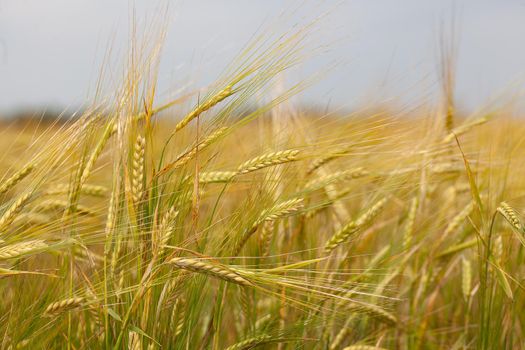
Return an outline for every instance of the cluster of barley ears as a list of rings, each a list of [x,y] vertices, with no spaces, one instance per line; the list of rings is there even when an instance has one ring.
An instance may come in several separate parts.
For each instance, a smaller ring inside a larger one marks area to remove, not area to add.
[[[252,103],[258,93],[266,91],[278,73],[297,63],[303,31],[284,37],[265,50],[246,52],[205,95],[196,94],[158,105],[154,90],[158,48],[135,59],[113,104],[93,107],[68,124],[50,126],[24,149],[29,158],[6,163],[0,183],[0,327],[2,348],[135,349],[467,349],[515,349],[525,342],[522,260],[525,243],[522,211],[525,186],[519,139],[524,127],[501,116],[498,130],[481,126],[489,119],[477,115],[462,121],[449,110],[445,130],[429,115],[399,117],[400,113],[352,114],[339,118],[299,112],[270,117],[268,112],[300,89],[296,86],[262,106]]]

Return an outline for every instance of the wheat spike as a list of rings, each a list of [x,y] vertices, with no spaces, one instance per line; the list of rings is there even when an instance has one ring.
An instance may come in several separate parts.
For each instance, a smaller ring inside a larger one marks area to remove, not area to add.
[[[81,297],[74,297],[67,299],[63,300],[49,304],[44,313],[44,315],[54,315],[67,311],[80,307],[83,303],[85,298]]]
[[[238,168],[238,174],[244,174],[258,170],[267,167],[285,163],[295,161],[298,159],[297,156],[299,154],[299,150],[282,150],[284,151],[273,152],[265,154],[255,158],[249,160],[242,164]]]
[[[188,258],[174,258],[169,261],[169,263],[173,264],[179,268],[187,270],[198,273],[205,274],[221,279],[225,281],[237,284],[244,286],[253,286],[250,282],[236,273],[232,271],[223,265],[206,263],[202,261],[196,259]]]
[[[194,119],[204,112],[208,110],[222,101],[233,94],[234,92],[230,84],[209,99],[204,103],[198,106],[187,115],[175,126],[175,131],[179,131],[183,128]]]
[[[35,168],[34,164],[29,164],[14,174],[0,185],[0,195],[6,192],[17,184],[30,174],[34,169]]]

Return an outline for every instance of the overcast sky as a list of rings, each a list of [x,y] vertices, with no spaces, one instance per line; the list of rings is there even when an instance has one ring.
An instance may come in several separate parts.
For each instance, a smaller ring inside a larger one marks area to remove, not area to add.
[[[161,90],[165,95],[189,81],[193,86],[213,80],[255,33],[261,33],[276,17],[284,12],[283,20],[271,30],[286,32],[295,24],[303,24],[329,10],[329,15],[318,25],[319,31],[309,45],[329,44],[329,50],[311,58],[306,65],[289,79],[305,79],[314,72],[337,62],[337,66],[303,96],[302,101],[315,104],[351,107],[370,101],[398,98],[411,103],[421,101],[439,91],[436,75],[440,33],[444,22],[447,29],[455,16],[459,42],[457,86],[457,97],[462,106],[471,109],[507,91],[514,92],[524,88],[525,66],[525,0],[355,0],[343,1],[201,0],[169,1],[169,24],[159,80]],[[146,0],[0,0],[0,111],[11,111],[19,108],[48,106],[63,107],[80,105],[91,97],[104,53],[113,38],[115,51],[124,48],[128,36],[130,4],[134,4],[138,19],[155,18],[156,8],[167,1]]]

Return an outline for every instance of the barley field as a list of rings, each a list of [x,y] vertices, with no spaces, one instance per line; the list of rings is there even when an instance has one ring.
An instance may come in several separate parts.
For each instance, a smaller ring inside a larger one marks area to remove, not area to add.
[[[0,186],[0,330],[2,349],[324,349],[336,350],[410,349],[521,349],[525,343],[525,321],[523,292],[525,229],[522,219],[525,196],[524,124],[511,109],[483,108],[471,115],[456,114],[452,100],[445,99],[441,107],[411,110],[370,106],[351,113],[304,110],[287,102],[310,83],[302,82],[275,96],[271,87],[281,72],[300,61],[303,31],[286,35],[265,47],[251,44],[204,93],[190,92],[160,104],[155,91],[159,46],[141,46],[126,66],[121,84],[102,99],[101,95],[71,120],[5,125],[1,127]]]

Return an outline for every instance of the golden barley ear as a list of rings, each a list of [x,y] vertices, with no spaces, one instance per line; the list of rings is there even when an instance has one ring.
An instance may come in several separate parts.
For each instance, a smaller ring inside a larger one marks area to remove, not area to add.
[[[75,297],[66,299],[49,304],[44,313],[45,316],[50,316],[57,315],[66,311],[69,311],[82,306],[84,301],[84,297]]]
[[[34,164],[30,163],[14,174],[0,185],[0,195],[3,194],[15,186],[31,173],[35,168]]]
[[[237,174],[244,174],[262,169],[268,167],[290,162],[298,160],[299,150],[283,150],[285,151],[272,152],[265,154],[249,160],[245,162],[238,167]]]
[[[334,250],[340,245],[347,241],[351,236],[364,228],[379,214],[385,205],[388,198],[384,197],[375,203],[366,211],[354,221],[352,221],[345,225],[328,240],[324,248],[325,254],[329,254]]]
[[[224,265],[208,263],[197,259],[187,258],[173,258],[167,262],[181,269],[203,274],[209,275],[222,280],[232,283],[250,287],[253,284],[243,277],[229,269]]]
[[[141,200],[144,188],[144,166],[145,146],[146,142],[145,138],[139,135],[136,140],[133,150],[132,169],[132,195],[135,205],[139,204]]]

